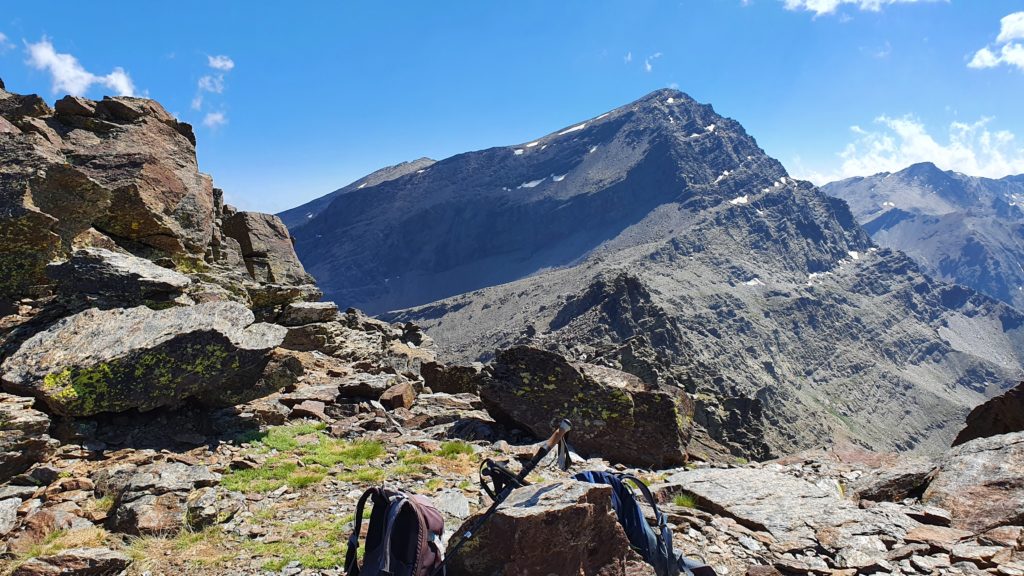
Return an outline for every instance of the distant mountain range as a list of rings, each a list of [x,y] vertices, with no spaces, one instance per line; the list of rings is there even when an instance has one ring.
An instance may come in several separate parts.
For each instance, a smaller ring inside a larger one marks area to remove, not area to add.
[[[950,171],[943,171],[930,163],[920,163],[894,173],[882,173],[867,177],[847,179],[822,186],[822,192],[846,200],[858,220],[879,245],[903,251],[917,262],[925,272],[940,279],[968,286],[1024,310],[1024,184],[1024,175],[993,179],[974,177]]]
[[[938,451],[948,446],[969,408],[1020,380],[1024,349],[1024,316],[1010,306],[968,288],[933,280],[903,253],[876,246],[844,201],[826,195],[809,183],[793,180],[779,162],[767,156],[737,122],[675,90],[659,90],[635,102],[524,143],[461,154],[365,187],[348,186],[324,203],[290,212],[307,220],[294,228],[298,254],[330,299],[396,320],[413,320],[423,325],[451,360],[489,359],[497,347],[529,343],[631,372],[646,381],[685,387],[697,403],[696,420],[737,453],[759,458],[842,438],[873,448]]]

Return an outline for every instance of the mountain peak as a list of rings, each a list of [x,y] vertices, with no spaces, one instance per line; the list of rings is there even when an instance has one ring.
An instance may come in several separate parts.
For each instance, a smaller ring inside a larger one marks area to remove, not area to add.
[[[928,176],[949,175],[933,163],[925,161],[911,165],[897,173],[912,176]]]

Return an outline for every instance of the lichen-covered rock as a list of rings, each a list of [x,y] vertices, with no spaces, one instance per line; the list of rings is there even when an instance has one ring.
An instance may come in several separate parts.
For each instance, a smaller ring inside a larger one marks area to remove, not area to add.
[[[68,298],[80,296],[97,299],[102,305],[135,306],[142,304],[163,305],[171,303],[182,295],[192,282],[188,277],[175,271],[161,267],[148,260],[131,255],[98,248],[87,248],[74,251],[67,261],[51,264],[47,269],[48,276],[56,281],[59,291]]]
[[[274,348],[282,342],[285,332],[283,327],[255,322],[252,312],[238,303],[222,302],[155,311],[145,307],[107,310],[89,309],[59,321],[48,329],[32,336],[0,366],[4,387],[14,393],[38,397],[55,413],[73,416],[86,416],[104,412],[119,412],[131,409],[147,410],[162,406],[175,405],[190,397],[211,405],[233,405],[268,394],[284,383],[280,378],[261,378]]]
[[[0,482],[5,482],[15,475],[25,471],[34,464],[47,458],[57,447],[59,443],[47,435],[51,420],[43,413],[32,408],[33,399],[0,393]]]
[[[942,458],[937,472],[924,494],[922,501],[948,510],[952,516],[952,527],[977,532],[997,527],[1024,524],[1024,431],[1008,434],[976,439],[950,449]]]
[[[477,575],[506,576],[537,574],[623,576],[630,575],[653,574],[653,570],[632,549],[611,508],[611,489],[607,486],[564,480],[557,482],[527,486],[516,490],[505,500],[491,519],[450,561],[448,567],[450,576]],[[449,545],[460,538],[480,518],[477,514],[470,517],[455,534]]]
[[[438,392],[454,394],[463,393],[477,393],[482,365],[478,364],[467,366],[455,365],[447,366],[436,361],[423,363],[419,370],[424,380],[424,384],[434,392]]]
[[[582,363],[571,363],[558,354],[526,347],[517,347],[498,352],[491,375],[481,380],[480,395],[488,410],[499,422],[522,426],[539,437],[546,437],[560,420],[568,418],[574,426],[571,442],[582,454],[599,456],[611,461],[640,466],[667,467],[684,463],[694,405],[682,390],[661,389],[646,385],[636,377],[613,369]]]

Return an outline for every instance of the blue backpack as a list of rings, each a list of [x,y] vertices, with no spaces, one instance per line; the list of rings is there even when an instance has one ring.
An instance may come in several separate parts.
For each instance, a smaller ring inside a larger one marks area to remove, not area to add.
[[[598,484],[606,484],[612,486],[612,501],[613,507],[633,549],[655,568],[656,576],[716,576],[714,570],[708,566],[676,554],[672,546],[672,536],[665,519],[648,487],[634,476],[621,473],[604,471],[586,471],[573,476],[577,480]],[[626,481],[635,485],[653,509],[657,523],[657,529],[651,527],[637,501],[636,494]]]

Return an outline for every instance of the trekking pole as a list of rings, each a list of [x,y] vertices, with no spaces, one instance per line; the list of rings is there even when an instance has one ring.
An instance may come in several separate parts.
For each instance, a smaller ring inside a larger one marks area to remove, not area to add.
[[[495,498],[492,504],[485,512],[468,530],[464,532],[461,539],[453,546],[430,576],[436,576],[442,573],[448,560],[453,557],[466,542],[473,538],[486,522],[494,515],[501,504],[511,493],[514,489],[524,485],[526,478],[551,451],[556,448],[570,430],[572,425],[564,418],[552,435],[538,450],[534,457],[526,464],[515,478],[515,482],[510,482]]]

